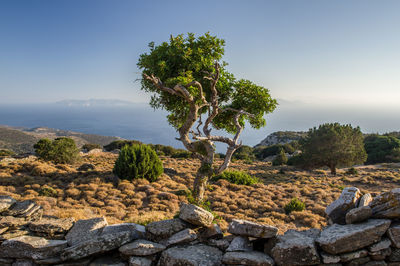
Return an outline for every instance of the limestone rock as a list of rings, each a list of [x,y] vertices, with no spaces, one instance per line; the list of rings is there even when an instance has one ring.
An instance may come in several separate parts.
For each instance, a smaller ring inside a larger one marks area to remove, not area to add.
[[[61,254],[62,260],[76,260],[87,257],[91,255],[99,254],[118,248],[123,245],[133,240],[132,233],[128,231],[112,234],[107,234],[95,237],[92,238],[83,242],[79,242],[71,247],[65,249]]]
[[[368,251],[366,249],[362,249],[357,251],[341,254],[340,255],[340,261],[343,262],[348,262],[357,259],[362,258],[368,256]]]
[[[147,256],[155,254],[164,250],[166,247],[163,245],[149,241],[141,239],[137,240],[134,240],[136,241],[124,245],[119,248],[119,252],[124,255],[131,256]]]
[[[151,266],[152,264],[152,260],[149,259],[144,257],[137,257],[132,256],[129,260],[129,266]]]
[[[378,251],[374,252],[369,252],[369,256],[374,260],[378,261],[379,260],[384,260],[389,256],[390,256],[392,251],[390,247],[384,249],[382,249]]]
[[[56,234],[64,234],[68,232],[73,225],[75,219],[71,218],[56,219],[52,218],[44,218],[39,221],[33,222],[29,224],[29,229],[32,231],[46,235],[51,236],[55,235]]]
[[[209,212],[195,205],[191,204],[187,204],[183,203],[180,208],[180,213],[179,218],[191,224],[197,225],[200,226],[209,226],[211,225],[214,218],[212,214]]]
[[[354,187],[346,187],[342,192],[339,198],[333,202],[329,205],[327,207],[325,211],[326,213],[333,223],[344,224],[345,224],[345,217],[347,212],[357,206],[359,198],[361,197],[361,194],[358,188]]]
[[[230,243],[228,239],[222,238],[224,239],[209,239],[207,243],[207,244],[211,246],[216,247],[221,250],[224,251],[229,247]]]
[[[355,223],[362,222],[368,219],[372,216],[372,209],[368,206],[363,206],[365,207],[360,207],[352,209],[348,212],[347,213],[345,217],[346,223],[347,224],[351,224]]]
[[[226,251],[251,251],[252,249],[252,245],[249,240],[248,237],[240,236],[236,236],[232,241]]]
[[[371,252],[376,252],[390,247],[391,243],[391,241],[389,239],[385,238],[379,242],[374,244],[367,248]]]
[[[324,252],[321,252],[321,257],[324,264],[334,264],[339,263],[341,258],[339,257],[341,256],[329,254]]]
[[[168,265],[174,265],[197,266],[217,266],[221,265],[222,253],[219,249],[205,245],[199,244],[200,245],[195,245],[183,247],[174,247],[167,249],[163,251],[158,264],[159,266]]]
[[[316,229],[312,229],[307,231],[301,231],[289,230],[282,236],[278,236],[277,243],[272,250],[272,256],[277,264],[278,265],[315,265],[320,263],[320,259],[315,242],[315,240],[318,236],[320,232]]]
[[[1,213],[9,209],[16,201],[16,200],[9,196],[6,196],[0,195],[0,213]]]
[[[166,245],[169,246],[173,245],[178,244],[188,243],[197,239],[197,235],[195,231],[191,229],[185,229],[171,236],[167,241]]]
[[[251,251],[249,252],[226,252],[223,257],[222,262],[228,265],[239,265],[260,266],[270,266],[274,265],[274,263],[273,259],[266,254],[256,251]]]
[[[157,242],[161,240],[166,239],[173,235],[174,234],[187,228],[188,225],[183,221],[179,219],[169,219],[171,220],[166,220],[153,222],[147,225],[146,228],[146,238],[149,240]]]
[[[36,206],[35,202],[34,202],[30,200],[24,200],[26,201],[18,202],[17,202],[14,204],[7,210],[6,215],[11,216],[20,216],[26,213],[30,210]]]
[[[8,240],[22,236],[27,235],[30,233],[28,230],[20,229],[19,230],[15,230],[7,231],[7,232],[0,235],[0,242]]]
[[[394,246],[397,248],[400,248],[400,225],[395,225],[393,226],[392,226],[388,229],[387,234],[393,245]]]
[[[113,234],[125,231],[129,231],[131,232],[134,239],[141,239],[145,238],[145,227],[141,225],[133,223],[120,223],[122,224],[118,224],[108,225],[103,228],[101,235],[109,234]]]
[[[80,242],[82,242],[98,236],[100,235],[104,227],[108,225],[107,220],[103,217],[98,217],[100,218],[95,218],[77,221],[72,228],[65,237],[68,242],[68,245],[72,246]]]
[[[0,216],[0,228],[6,228],[6,227],[10,229],[16,229],[28,223],[24,218],[9,216]]]
[[[316,242],[318,242],[323,250],[331,254],[336,254],[354,251],[365,247],[379,241],[381,237],[389,227],[391,222],[390,220],[382,219],[383,220],[375,219],[371,219],[366,222],[357,224],[341,225],[335,224],[328,227],[322,231]]]
[[[264,225],[244,220],[240,220],[234,219],[230,224],[228,230],[229,233],[236,235],[246,236],[258,238],[269,238],[274,237],[277,233],[278,229],[274,226]]]
[[[199,238],[203,240],[210,239],[220,239],[223,237],[223,233],[220,227],[216,224],[212,224],[211,226],[201,228],[199,232]]]
[[[400,218],[400,188],[395,188],[397,189],[392,189],[391,191],[383,193],[376,197],[375,198],[369,205],[372,209],[373,215],[372,217],[376,218],[380,218],[395,219]]]
[[[19,258],[36,259],[40,259],[49,257],[53,257],[59,254],[63,249],[67,247],[67,241],[61,240],[47,240],[41,237],[26,236],[23,236],[7,240],[0,245],[0,257],[9,258]]]
[[[367,193],[365,194],[361,197],[359,202],[358,207],[362,207],[367,206],[371,203],[373,199],[371,194],[369,193]]]

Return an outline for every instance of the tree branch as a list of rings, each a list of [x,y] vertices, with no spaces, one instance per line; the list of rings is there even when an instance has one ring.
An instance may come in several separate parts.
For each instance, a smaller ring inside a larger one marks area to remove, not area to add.
[[[218,99],[218,93],[216,87],[216,85],[219,79],[220,75],[220,66],[217,61],[214,66],[215,68],[215,74],[205,78],[211,81],[211,104],[212,110],[209,114],[208,118],[207,118],[203,128],[203,131],[206,136],[209,136],[211,132],[211,129],[209,129],[209,125],[212,123],[213,119],[217,116],[219,112]]]

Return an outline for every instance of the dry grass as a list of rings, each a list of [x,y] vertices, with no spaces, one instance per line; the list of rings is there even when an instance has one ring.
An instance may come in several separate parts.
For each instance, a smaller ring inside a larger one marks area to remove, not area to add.
[[[150,183],[146,180],[125,181],[117,182],[112,172],[113,165],[117,155],[109,153],[102,153],[97,155],[84,156],[80,162],[73,165],[55,165],[32,158],[0,162],[0,194],[12,196],[17,199],[33,199],[43,206],[45,214],[78,219],[94,217],[101,215],[106,216],[109,223],[130,222],[145,224],[153,221],[171,218],[179,211],[179,203],[188,201],[184,192],[190,188],[200,162],[193,159],[184,159],[162,158],[165,167],[174,169],[179,173],[171,176],[164,174],[155,182]],[[330,176],[327,170],[320,170],[309,172],[286,167],[284,174],[280,173],[280,167],[272,167],[269,163],[259,162],[248,164],[237,162],[232,164],[232,168],[246,171],[260,178],[263,183],[250,186],[237,185],[221,180],[208,186],[207,198],[214,213],[221,217],[218,221],[224,229],[232,218],[240,218],[277,226],[283,232],[292,228],[304,229],[312,227],[319,228],[327,225],[324,213],[325,207],[339,196],[343,187],[350,186],[357,186],[364,192],[379,193],[397,186],[400,180],[399,168],[395,165],[385,165],[381,167],[359,167],[359,175],[349,176],[344,174],[345,169],[339,170],[337,176]],[[306,211],[285,214],[284,207],[294,196],[306,203]],[[90,163],[96,166],[95,171],[81,172],[76,170],[82,163]],[[58,193],[53,197],[41,196],[41,190],[51,187]]]

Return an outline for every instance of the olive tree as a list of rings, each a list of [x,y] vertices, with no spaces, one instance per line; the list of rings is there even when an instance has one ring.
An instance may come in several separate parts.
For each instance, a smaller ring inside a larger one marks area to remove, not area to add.
[[[141,55],[137,64],[142,74],[141,85],[143,90],[153,93],[150,104],[153,108],[162,108],[169,113],[167,117],[169,122],[177,131],[179,135],[178,139],[188,151],[193,152],[201,162],[194,181],[193,194],[196,200],[202,201],[209,178],[224,171],[229,166],[233,154],[241,145],[239,137],[244,128],[246,123],[252,127],[258,129],[266,125],[264,115],[273,111],[278,103],[270,97],[269,90],[248,80],[238,80],[226,70],[227,63],[222,60],[225,42],[221,39],[207,33],[196,38],[194,34],[190,33],[186,36],[179,35],[175,37],[171,36],[168,42],[164,42],[156,46],[153,41],[149,45],[150,51]],[[227,147],[225,158],[220,165],[215,165],[214,159],[215,149],[215,142],[225,143]],[[211,133],[213,128],[231,133],[232,137],[227,137],[226,134],[216,135]]]

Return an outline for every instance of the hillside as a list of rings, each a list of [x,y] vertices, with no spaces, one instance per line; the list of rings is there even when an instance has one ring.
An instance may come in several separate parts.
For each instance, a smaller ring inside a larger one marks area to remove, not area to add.
[[[278,131],[269,135],[258,144],[254,146],[256,147],[261,146],[268,146],[278,144],[284,144],[289,143],[293,141],[298,140],[305,136],[308,133],[306,132],[286,131]]]
[[[0,126],[0,149],[8,149],[13,151],[17,153],[28,153],[33,152],[33,146],[39,139],[43,138],[47,138],[54,139],[60,137],[69,137],[73,138],[78,146],[79,147],[87,143],[92,143],[99,144],[103,146],[115,140],[121,139],[118,137],[104,136],[92,134],[88,134],[77,132],[65,130],[53,129],[44,127],[30,128],[32,129],[26,128],[3,126]]]

